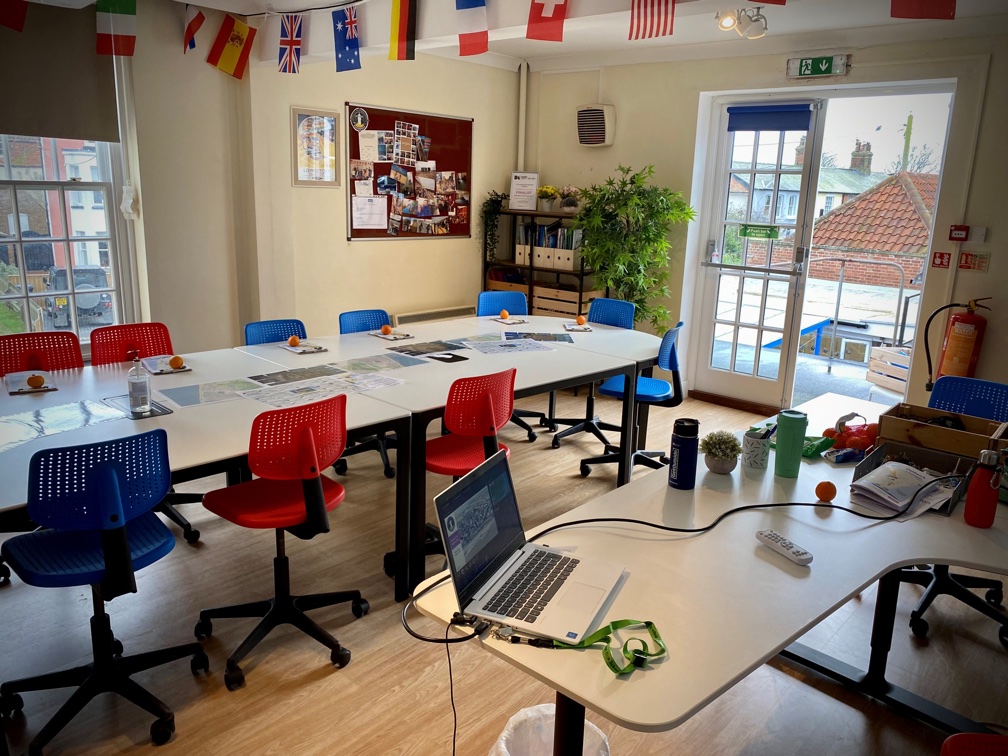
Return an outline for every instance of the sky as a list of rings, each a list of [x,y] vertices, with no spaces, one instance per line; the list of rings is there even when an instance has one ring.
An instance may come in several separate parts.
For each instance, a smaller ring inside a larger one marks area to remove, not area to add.
[[[929,145],[939,166],[944,147],[951,94],[931,94],[844,98],[829,99],[822,152],[836,154],[838,167],[849,167],[850,154],[857,139],[870,142],[873,154],[872,169],[878,172],[884,171],[894,161],[902,157],[904,138],[903,128],[909,114],[914,114],[910,147]]]

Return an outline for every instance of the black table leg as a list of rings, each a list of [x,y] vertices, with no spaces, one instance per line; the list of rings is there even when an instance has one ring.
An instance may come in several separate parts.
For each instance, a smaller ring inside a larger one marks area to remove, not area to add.
[[[636,382],[636,365],[630,365],[624,372],[624,385],[623,408],[621,426],[620,453],[617,478],[617,485],[622,486],[629,482],[632,472],[632,456],[635,446],[635,430],[636,414],[635,410]]]
[[[411,420],[407,417],[396,421],[391,425],[397,439],[404,440],[396,446],[396,465],[397,469],[395,502],[395,544],[396,564],[404,566],[395,572],[394,596],[397,603],[408,599],[413,586],[410,581],[411,574],[408,568],[411,551],[410,546],[410,524],[411,502],[410,495],[413,469],[412,456]]]
[[[556,695],[553,755],[558,756],[567,756],[571,754],[581,754],[583,750],[585,711],[584,706],[574,701],[558,691]]]

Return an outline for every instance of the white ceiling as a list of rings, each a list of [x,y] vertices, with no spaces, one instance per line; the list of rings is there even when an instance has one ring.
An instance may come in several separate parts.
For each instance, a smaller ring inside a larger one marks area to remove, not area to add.
[[[741,7],[756,8],[760,3],[749,0],[677,0],[674,36],[656,39],[627,41],[630,0],[570,0],[562,44],[524,39],[529,0],[488,0],[490,52],[467,61],[510,68],[520,61],[528,61],[533,70],[579,68],[589,65],[801,52],[831,48],[844,49],[883,43],[1003,32],[1008,26],[1008,0],[958,0],[956,21],[918,21],[890,18],[888,0],[787,0],[786,6],[761,6],[768,21],[768,34],[760,40],[743,40],[734,32],[717,29],[715,13]],[[422,0],[419,6],[417,52],[448,57],[458,57],[454,0]],[[362,21],[362,54],[378,53],[380,47],[387,48],[390,0],[360,0],[356,2],[333,2],[332,7],[355,4]],[[201,0],[197,5],[247,16],[318,8],[322,3],[309,0]],[[80,8],[95,0],[32,0],[46,4]]]

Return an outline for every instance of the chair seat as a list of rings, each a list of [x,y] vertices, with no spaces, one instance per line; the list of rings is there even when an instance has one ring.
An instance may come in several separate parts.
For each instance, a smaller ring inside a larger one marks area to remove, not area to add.
[[[47,529],[16,536],[3,543],[2,556],[26,584],[42,587],[61,587],[91,585],[101,582],[105,573],[101,531],[86,531]],[[175,540],[173,534],[151,510],[127,523],[126,528],[134,570],[139,570],[158,560],[172,550]]]
[[[454,477],[460,477],[468,473],[485,461],[483,439],[479,437],[470,437],[452,434],[428,440],[426,446],[426,469],[431,472]],[[498,443],[498,450],[504,450],[509,457],[510,451],[504,443]]]
[[[211,491],[204,496],[203,503],[205,508],[230,522],[247,528],[270,529],[283,529],[304,523],[306,515],[305,502],[301,480],[273,480],[258,478],[243,483]],[[321,480],[327,512],[333,509],[345,498],[345,491],[342,485],[322,475]]]
[[[664,380],[641,376],[637,378],[636,391],[636,398],[637,402],[655,403],[671,399],[674,393],[672,385]],[[625,376],[620,375],[609,378],[600,385],[598,389],[599,394],[616,398],[623,399]]]

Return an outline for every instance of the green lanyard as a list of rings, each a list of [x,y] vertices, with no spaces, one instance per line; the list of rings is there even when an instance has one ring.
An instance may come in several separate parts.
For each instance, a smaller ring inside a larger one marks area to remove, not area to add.
[[[646,668],[650,659],[663,656],[668,652],[654,622],[628,619],[614,621],[574,644],[535,638],[523,638],[517,635],[509,628],[502,628],[494,632],[495,637],[513,643],[526,643],[532,646],[562,649],[586,649],[598,643],[605,643],[602,652],[605,663],[616,675],[627,675],[636,668]],[[622,645],[621,654],[629,663],[621,667],[617,662],[612,650],[612,636],[623,628],[642,626],[646,628],[655,645],[653,652],[644,638],[630,637]]]

